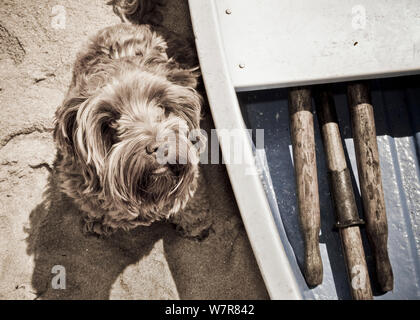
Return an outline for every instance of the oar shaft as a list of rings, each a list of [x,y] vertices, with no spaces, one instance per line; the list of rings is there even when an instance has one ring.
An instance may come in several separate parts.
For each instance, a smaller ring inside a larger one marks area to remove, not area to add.
[[[289,101],[290,129],[293,151],[296,184],[299,212],[299,218],[305,246],[305,261],[304,272],[307,284],[310,286],[315,286],[322,283],[323,275],[323,269],[319,246],[320,218],[320,213],[316,159],[314,131],[311,96],[311,92],[309,88],[292,88],[289,92]]]
[[[337,222],[336,226],[339,230],[348,274],[352,297],[358,300],[372,299],[372,293],[365,256],[359,226],[363,222],[359,217],[350,177],[349,171],[347,166],[334,104],[332,96],[328,91],[322,90],[316,94],[316,102],[317,114],[322,135],[327,164],[331,195],[333,200]]]
[[[356,157],[360,186],[368,237],[375,258],[377,278],[382,290],[385,292],[393,289],[393,274],[387,248],[388,230],[380,167],[373,108],[371,102],[369,89],[366,83],[362,82],[348,84],[347,91],[349,104]]]

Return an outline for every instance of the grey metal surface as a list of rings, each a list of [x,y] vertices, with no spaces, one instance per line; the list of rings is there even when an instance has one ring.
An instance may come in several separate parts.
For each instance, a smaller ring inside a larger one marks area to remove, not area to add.
[[[386,203],[389,232],[389,241],[388,246],[394,273],[394,290],[385,294],[379,292],[376,281],[373,260],[364,228],[362,234],[375,299],[420,299],[420,170],[419,166],[420,150],[420,76],[404,77],[371,81],[372,101],[374,106],[383,183]],[[280,236],[305,299],[351,299],[350,290],[348,286],[345,266],[338,233],[332,230],[334,222],[334,216],[327,178],[327,174],[322,142],[316,117],[315,128],[319,186],[321,209],[321,228],[320,245],[324,268],[324,279],[323,284],[313,289],[307,288],[300,269],[303,264],[303,241],[299,230],[293,166],[289,131],[287,101],[287,89],[268,90],[237,93],[244,118],[249,128],[256,129],[264,129],[264,150],[256,150],[258,165],[263,168],[261,176]],[[341,131],[345,144],[346,157],[351,166],[351,173],[360,215],[363,215],[362,210],[354,150],[344,84],[334,84],[333,90]]]
[[[365,78],[371,79],[381,77],[412,74],[420,69],[420,18],[420,2],[416,0],[357,0],[342,0],[338,1],[324,0],[212,0],[217,8],[216,12],[227,65],[232,83],[237,91],[286,87],[296,85],[344,81]],[[230,13],[225,13],[228,8]]]

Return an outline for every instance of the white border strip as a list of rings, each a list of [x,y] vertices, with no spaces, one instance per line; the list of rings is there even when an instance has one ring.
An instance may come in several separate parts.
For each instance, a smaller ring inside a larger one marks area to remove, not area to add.
[[[262,184],[258,175],[250,175],[245,173],[256,170],[252,149],[249,141],[235,91],[230,79],[221,41],[214,0],[189,0],[189,5],[199,58],[205,86],[215,125],[217,129],[242,129],[240,139],[247,142],[243,144],[244,148],[244,164],[226,164],[232,186],[251,245],[271,299],[302,299],[297,283],[278,233]],[[223,143],[223,139],[219,139],[222,153],[228,153],[228,145]]]

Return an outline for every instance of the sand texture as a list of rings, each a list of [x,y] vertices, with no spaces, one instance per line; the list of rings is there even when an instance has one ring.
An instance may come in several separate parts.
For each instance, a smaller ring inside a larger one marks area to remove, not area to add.
[[[120,22],[105,0],[76,0],[72,1],[40,0],[29,1],[15,0],[1,0],[0,5],[0,225],[0,299],[264,299],[268,297],[240,217],[225,169],[224,165],[201,165],[202,174],[197,194],[186,210],[209,211],[214,226],[208,238],[200,242],[180,237],[171,224],[158,222],[150,227],[138,228],[129,233],[119,232],[106,239],[84,236],[81,232],[79,209],[67,198],[58,192],[56,177],[52,169],[56,151],[52,138],[53,116],[64,95],[70,80],[72,66],[76,53],[89,36],[102,28]],[[163,12],[166,26],[178,32],[192,36],[189,18],[187,2],[170,0]],[[51,283],[54,276],[51,269],[56,265],[63,265],[66,271],[66,289],[53,289]],[[65,8],[66,22],[64,29],[54,28],[52,24],[57,9],[52,8],[60,4]],[[209,130],[214,127],[210,114],[206,109],[202,127]]]

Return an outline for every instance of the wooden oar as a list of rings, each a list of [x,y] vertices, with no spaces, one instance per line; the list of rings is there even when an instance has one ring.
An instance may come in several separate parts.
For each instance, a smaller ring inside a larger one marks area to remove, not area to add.
[[[289,102],[290,130],[292,143],[299,213],[299,219],[305,247],[305,258],[304,273],[308,286],[313,287],[322,283],[323,275],[323,268],[319,246],[320,218],[320,212],[316,160],[314,130],[311,97],[311,93],[310,88],[293,88],[289,90]]]
[[[363,221],[359,218],[349,172],[346,161],[337,119],[336,112],[332,96],[328,91],[320,90],[316,95],[316,107],[319,124],[321,130],[326,157],[331,195],[333,200],[337,222],[336,226],[339,230],[340,235],[353,299],[362,300],[372,299],[372,293],[365,256],[359,226]]]
[[[356,82],[348,84],[347,91],[351,118],[352,128],[361,193],[362,198],[367,229],[368,238],[375,258],[377,278],[382,290],[385,292],[393,289],[393,273],[387,249],[388,230],[380,167],[373,108],[371,102],[369,88],[365,82]]]

